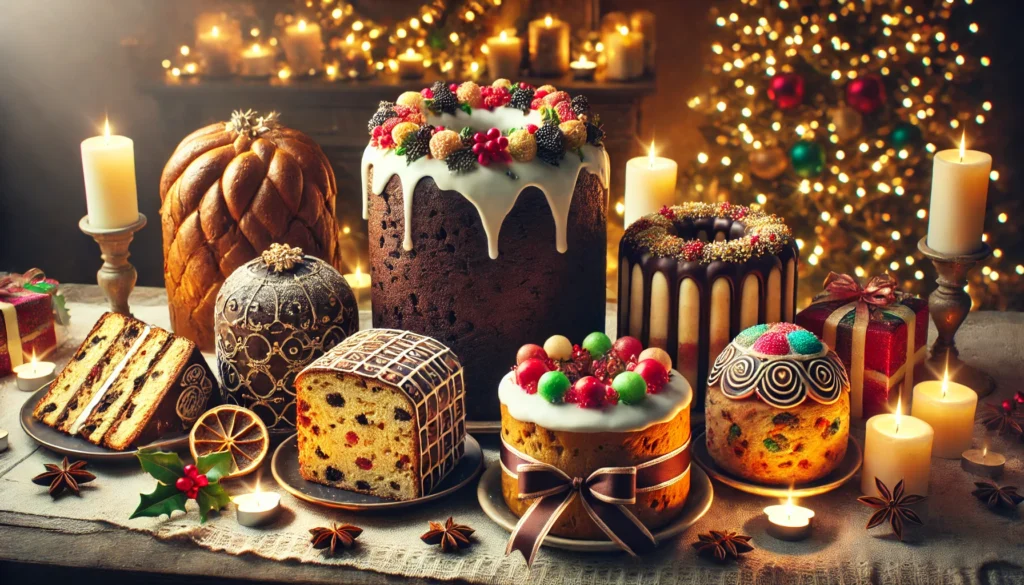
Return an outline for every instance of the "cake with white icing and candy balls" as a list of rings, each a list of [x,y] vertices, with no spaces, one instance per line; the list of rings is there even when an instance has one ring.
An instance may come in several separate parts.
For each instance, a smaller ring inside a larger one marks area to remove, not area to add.
[[[554,466],[570,477],[586,478],[600,468],[640,466],[664,458],[679,457],[678,473],[654,489],[637,489],[636,502],[625,507],[651,532],[671,522],[683,509],[690,487],[689,460],[691,388],[683,376],[671,368],[670,356],[659,348],[644,349],[637,339],[623,336],[614,342],[602,332],[588,334],[580,345],[574,345],[563,335],[552,336],[543,345],[525,344],[517,354],[517,365],[502,380],[499,386],[503,451],[503,494],[508,507],[518,516],[522,516],[533,502],[519,499],[515,465],[508,461],[535,461]],[[555,522],[550,534],[578,539],[602,539],[607,537],[588,515],[583,504],[576,498]]]
[[[369,122],[370,140],[363,157],[364,218],[368,219],[374,326],[405,329],[428,335],[452,347],[467,368],[467,417],[477,420],[497,420],[498,401],[492,390],[502,377],[491,365],[494,356],[510,355],[526,342],[562,333],[578,338],[604,326],[609,160],[602,143],[604,134],[585,97],[570,95],[551,86],[536,87],[500,79],[489,86],[438,83],[419,92],[405,92],[394,102],[383,102]]]
[[[709,374],[706,402],[706,442],[709,453],[717,464],[732,474],[760,483],[780,485],[805,483],[819,479],[834,470],[845,457],[849,436],[850,414],[849,380],[841,359],[811,332],[791,323],[759,324],[743,330],[719,355]]]

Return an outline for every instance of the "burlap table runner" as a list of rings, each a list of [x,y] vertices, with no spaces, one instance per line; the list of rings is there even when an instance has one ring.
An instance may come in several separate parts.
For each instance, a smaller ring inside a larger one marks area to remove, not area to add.
[[[622,554],[581,554],[544,548],[531,571],[519,556],[503,556],[508,534],[480,512],[474,486],[425,507],[388,514],[362,515],[313,507],[282,492],[285,511],[274,525],[260,530],[238,526],[230,509],[200,526],[196,510],[167,519],[127,519],[138,503],[138,493],[151,491],[155,482],[135,465],[91,465],[99,479],[83,488],[81,497],[67,496],[53,500],[29,479],[43,470],[43,463],[60,461],[57,455],[39,447],[21,431],[17,416],[27,395],[17,389],[11,376],[0,381],[0,428],[10,431],[11,448],[0,456],[0,510],[24,514],[25,524],[72,533],[89,533],[89,521],[101,521],[164,539],[182,540],[229,554],[250,553],[270,559],[341,565],[396,575],[497,584],[562,582],[596,584],[645,583],[1024,583],[1024,527],[1019,514],[996,515],[970,496],[975,478],[961,471],[957,461],[934,460],[925,528],[911,527],[901,544],[886,529],[863,530],[871,510],[857,503],[857,481],[829,494],[805,501],[818,512],[813,538],[802,543],[785,543],[766,536],[762,508],[773,501],[744,494],[715,483],[714,505],[706,516],[681,537],[661,544],[657,552],[636,560]],[[979,313],[972,316],[959,335],[963,355],[994,374],[1000,383],[999,396],[1009,396],[1017,388],[1024,349],[1024,314]],[[751,535],[757,549],[735,565],[717,566],[697,557],[690,546],[697,534],[714,529],[732,529]],[[430,520],[442,520],[450,516],[477,529],[474,547],[458,555],[443,555],[418,540]],[[365,528],[357,548],[332,559],[309,546],[308,529],[334,520],[352,522]],[[68,343],[51,358],[62,366],[103,310],[101,303],[71,302],[73,322]],[[164,298],[152,289],[137,291],[132,306],[138,318],[166,327],[168,320]],[[1024,445],[989,436],[991,447],[1008,455],[1009,461],[1002,483],[1020,485],[1024,474],[1021,457]],[[251,489],[255,476],[227,484],[228,492],[240,493]],[[262,489],[278,489],[266,467],[260,478]],[[488,464],[497,458],[493,447],[486,451]]]

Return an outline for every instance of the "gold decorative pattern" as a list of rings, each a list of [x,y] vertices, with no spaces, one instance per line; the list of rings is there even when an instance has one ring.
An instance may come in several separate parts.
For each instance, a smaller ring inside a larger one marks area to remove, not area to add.
[[[275,272],[290,271],[298,264],[303,263],[303,252],[301,248],[289,246],[288,244],[273,243],[270,247],[261,254],[261,259],[264,264]]]

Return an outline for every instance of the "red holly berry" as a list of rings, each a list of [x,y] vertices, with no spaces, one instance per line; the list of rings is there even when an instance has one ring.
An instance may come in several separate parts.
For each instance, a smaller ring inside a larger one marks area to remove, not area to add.
[[[209,480],[205,474],[201,474],[195,477],[195,485],[200,488],[205,487],[209,485]]]
[[[471,148],[473,153],[477,155],[479,164],[486,166],[493,162],[504,163],[511,162],[511,155],[507,152],[508,142],[508,138],[501,135],[501,131],[497,128],[493,127],[485,133],[478,132],[473,135],[473,139],[474,143]]]
[[[1014,411],[1016,406],[1014,402],[1008,399],[1002,402],[1001,407],[1005,413],[1009,413]]]
[[[669,373],[661,363],[653,359],[646,359],[641,361],[632,368],[633,371],[642,377],[647,384],[648,392],[653,394],[661,391],[668,382],[669,378]]]
[[[674,221],[675,217],[675,212],[671,210],[668,206],[662,206],[660,210],[659,209],[659,214],[670,221]]]
[[[184,466],[183,471],[186,476],[193,478],[198,475],[198,470],[195,464],[189,464]]]
[[[457,92],[458,88],[458,84],[456,83],[453,83],[449,84],[449,90],[454,93]]]
[[[529,394],[534,394],[537,390],[537,383],[542,375],[550,371],[546,362],[536,358],[530,358],[518,365],[515,372],[515,377],[517,384],[525,390]]]
[[[197,499],[199,489],[198,487],[194,487],[192,488],[186,492],[186,494],[189,499]]]
[[[751,236],[750,241],[751,245],[756,245],[759,241],[759,235],[755,235],[757,234]]]
[[[178,478],[175,483],[175,487],[180,491],[187,492],[193,488],[194,484],[193,480],[189,477],[184,476]]]
[[[444,126],[438,125],[439,126],[435,126],[432,132],[432,135],[437,133],[446,129]]]
[[[770,242],[775,242],[777,238],[776,234],[772,233],[768,236]]]
[[[698,261],[702,256],[705,243],[699,240],[692,240],[683,245],[683,257],[688,261]]]
[[[1024,405],[1024,391],[1018,391],[1015,393],[1014,400],[1017,405]]]
[[[503,87],[496,88],[488,86],[482,88],[484,99],[484,106],[491,110],[508,105],[511,100],[511,95],[507,89]]]

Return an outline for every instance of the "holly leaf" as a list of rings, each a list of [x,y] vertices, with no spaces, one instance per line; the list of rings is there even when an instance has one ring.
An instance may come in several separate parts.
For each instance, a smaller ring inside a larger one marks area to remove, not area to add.
[[[459,107],[462,111],[466,112],[468,115],[472,115],[472,107],[467,104],[460,104]]]
[[[196,463],[197,469],[200,474],[205,474],[211,485],[216,483],[224,476],[231,472],[232,460],[230,452],[223,451],[200,456]]]
[[[200,515],[202,523],[206,522],[209,511],[219,511],[228,505],[230,498],[223,488],[219,483],[212,483],[199,489],[196,500],[199,506]]]
[[[170,516],[173,511],[179,510],[184,511],[187,500],[186,494],[177,489],[172,482],[170,485],[158,484],[155,490],[149,494],[140,494],[141,501],[139,505],[130,517],[132,519],[139,517],[158,517],[164,514]]]
[[[184,465],[177,453],[140,449],[137,455],[143,470],[165,485],[174,487],[176,481],[184,475]]]

